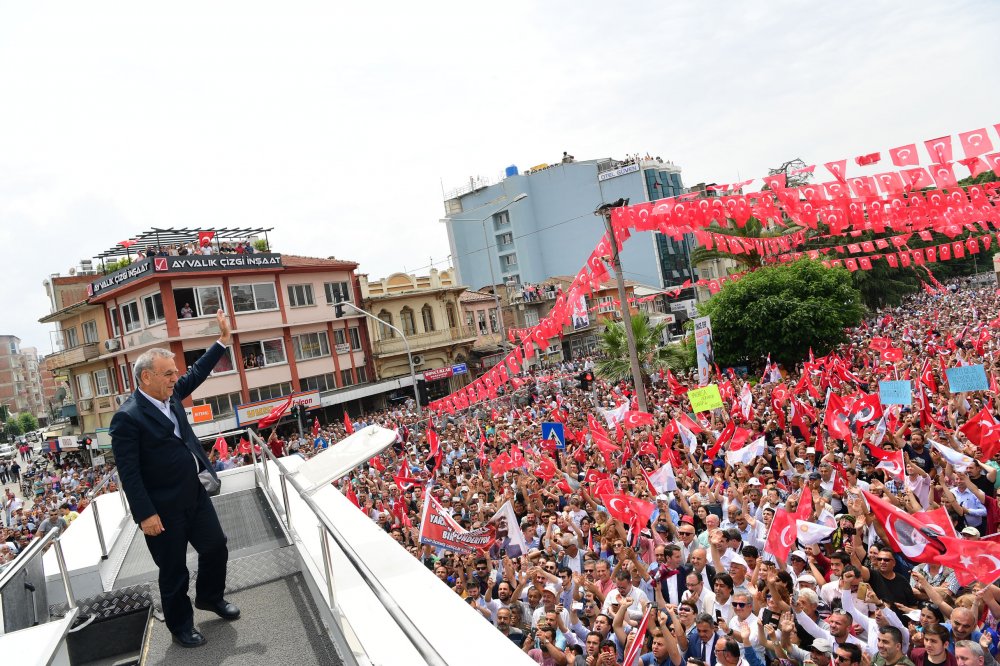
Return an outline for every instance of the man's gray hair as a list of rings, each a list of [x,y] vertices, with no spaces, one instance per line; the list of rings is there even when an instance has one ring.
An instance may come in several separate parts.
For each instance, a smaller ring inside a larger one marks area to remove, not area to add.
[[[980,658],[984,658],[984,652],[982,647],[979,642],[970,640],[960,640],[955,643],[955,649],[962,648],[966,648],[972,653],[974,657]]]
[[[147,370],[151,371],[155,358],[162,358],[173,359],[176,355],[167,349],[161,348],[152,348],[141,354],[135,362],[133,368],[135,383],[137,388],[141,382],[142,373]]]

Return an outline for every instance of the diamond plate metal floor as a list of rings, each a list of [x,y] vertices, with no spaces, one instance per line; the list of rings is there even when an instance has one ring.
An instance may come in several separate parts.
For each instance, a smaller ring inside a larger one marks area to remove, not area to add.
[[[256,665],[293,664],[342,666],[344,662],[319,619],[319,614],[301,574],[298,574],[228,595],[227,599],[241,608],[241,618],[234,622],[227,622],[208,612],[195,610],[195,624],[208,640],[207,644],[197,649],[185,649],[173,643],[171,635],[164,624],[154,621],[152,634],[142,664],[199,664],[252,666]]]
[[[219,496],[212,500],[228,542],[230,563],[238,559],[284,547],[287,543],[276,516],[272,512],[265,499],[262,490],[256,488]],[[157,569],[148,550],[142,532],[137,529],[113,585],[115,589],[146,582],[156,582]],[[188,567],[193,571],[197,563],[197,554],[189,545],[188,552]]]

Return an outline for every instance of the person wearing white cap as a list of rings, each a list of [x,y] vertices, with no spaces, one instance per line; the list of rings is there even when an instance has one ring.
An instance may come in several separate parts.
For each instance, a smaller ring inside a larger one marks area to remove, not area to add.
[[[564,628],[570,626],[570,621],[569,614],[565,607],[558,609],[558,600],[560,593],[559,588],[554,583],[550,583],[544,586],[542,593],[542,604],[532,613],[532,627],[537,627],[539,619],[544,616],[547,612],[558,612],[561,623]]]

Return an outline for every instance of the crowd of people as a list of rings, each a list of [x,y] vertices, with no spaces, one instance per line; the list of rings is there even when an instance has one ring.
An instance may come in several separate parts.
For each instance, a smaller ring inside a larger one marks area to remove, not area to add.
[[[7,463],[7,478],[0,499],[0,571],[11,561],[35,538],[43,536],[54,527],[65,529],[91,501],[90,491],[114,470],[114,464],[93,466],[86,463],[81,455],[70,453],[57,454],[49,452],[31,455],[30,449]],[[94,495],[118,490],[116,483],[112,479]]]
[[[980,363],[996,387],[1000,290],[957,281],[948,291],[914,294],[902,306],[871,314],[833,353],[796,366],[743,377],[723,370],[712,380],[724,388],[724,408],[692,415],[685,390],[698,387],[695,372],[655,373],[646,394],[652,424],[626,429],[620,421],[624,409],[635,410],[634,390],[627,382],[581,381],[593,358],[533,369],[522,387],[462,413],[416,416],[407,404],[354,419],[352,429],[374,424],[396,430],[398,443],[343,480],[341,490],[446,585],[539,664],[619,666],[637,639],[637,663],[678,666],[993,666],[999,645],[1000,592],[991,580],[972,579],[936,560],[917,565],[892,544],[900,538],[874,515],[874,497],[906,513],[938,512],[964,540],[990,540],[1000,528],[998,456],[988,458],[961,430],[969,420],[994,411],[994,390],[952,394],[944,369]],[[420,518],[426,491],[466,530],[484,526],[509,501],[527,547],[522,553],[505,537],[476,554],[462,554],[420,543]],[[72,469],[33,477],[36,509],[17,518],[17,548],[56,510],[79,511],[75,490],[99,477]],[[879,380],[910,379],[917,394],[910,406],[882,405],[882,419],[852,423],[854,438],[837,437],[823,417],[830,400],[850,404],[879,393]],[[307,433],[271,432],[267,443],[273,454],[309,457],[347,436],[346,424],[333,421]],[[801,531],[787,556],[776,556],[770,527],[778,513],[805,509],[804,522],[829,528],[815,543]],[[614,493],[652,504],[653,511],[639,523],[624,524],[608,500]],[[760,449],[737,463],[718,445],[738,425]],[[565,449],[542,437],[541,423],[556,420],[565,423]],[[251,462],[246,451],[224,457],[213,449],[210,456],[218,470]],[[894,475],[872,452],[902,452],[905,471]],[[652,478],[668,461],[673,475],[666,489]],[[963,453],[973,462],[965,468],[957,463]],[[887,360],[885,347],[902,351]],[[430,429],[439,445],[433,456]]]
[[[850,342],[831,356],[747,382],[753,415],[744,420],[735,404],[691,418],[684,389],[698,386],[693,373],[658,376],[646,393],[654,425],[626,430],[611,422],[634,397],[630,385],[597,380],[585,391],[578,382],[583,363],[533,371],[535,379],[518,391],[467,412],[419,420],[403,408],[358,419],[354,427],[375,423],[398,430],[399,444],[350,476],[342,488],[365,512],[503,634],[542,664],[619,665],[639,633],[638,625],[652,606],[640,651],[641,664],[701,666],[774,665],[857,666],[992,665],[997,652],[1000,593],[989,579],[960,584],[955,570],[937,563],[915,564],[898,551],[862,496],[865,490],[908,513],[941,509],[962,538],[981,539],[1000,529],[1000,508],[995,501],[1000,461],[984,458],[958,427],[993,404],[991,392],[950,394],[944,367],[982,363],[991,379],[998,371],[992,329],[1000,324],[997,288],[960,284],[953,292],[912,296],[901,307],[876,313],[850,333]],[[504,540],[475,555],[461,555],[419,543],[424,488],[467,530],[482,527],[509,500],[527,544],[527,553],[509,553]],[[885,406],[885,422],[866,424],[851,444],[832,438],[822,420],[828,391],[846,401],[877,393],[879,380],[909,378],[927,395],[927,408]],[[808,495],[808,522],[834,528],[821,542],[794,545],[787,558],[776,558],[768,546],[775,511],[795,511]],[[608,479],[613,490],[656,505],[645,525],[626,525],[613,516],[599,490],[600,479]],[[732,465],[713,445],[734,419],[764,445],[759,455]],[[313,437],[271,438],[272,452],[305,456],[346,436],[343,425],[334,422]],[[881,451],[903,450],[906,470],[900,479],[888,473],[869,451],[873,443]],[[541,423],[564,419],[569,440],[562,451],[541,440]],[[793,426],[792,401],[780,397],[807,382],[814,387],[795,396],[807,411],[805,432]],[[676,488],[663,492],[646,479],[670,459]],[[670,424],[686,417],[702,427],[687,444]],[[593,421],[594,416],[614,440],[611,454],[596,447]],[[500,455],[523,454],[523,466],[505,470],[492,465]],[[939,446],[970,456],[976,464],[961,471]],[[739,397],[746,381],[725,373],[716,379]],[[885,339],[904,351],[900,361],[885,361],[881,352]],[[430,458],[429,423],[440,441],[440,458]],[[837,374],[818,370],[825,363],[842,369]]]
[[[202,255],[225,254],[252,254],[259,251],[270,251],[266,247],[262,250],[257,249],[254,240],[246,239],[245,240],[223,241],[218,243],[210,242],[200,245],[195,242],[155,245],[150,245],[137,252],[137,260],[149,257],[182,256],[202,254]]]

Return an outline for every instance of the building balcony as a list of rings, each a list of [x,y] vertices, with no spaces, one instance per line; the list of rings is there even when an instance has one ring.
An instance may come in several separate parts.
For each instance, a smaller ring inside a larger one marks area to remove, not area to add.
[[[46,359],[46,363],[50,371],[74,366],[92,360],[101,354],[98,343],[88,343],[54,354]]]
[[[406,335],[412,353],[446,345],[474,341],[477,336],[475,330],[463,326],[459,326],[420,334]],[[385,356],[406,353],[406,347],[402,338],[397,335],[396,337],[378,340],[373,343],[373,350],[376,355]]]

